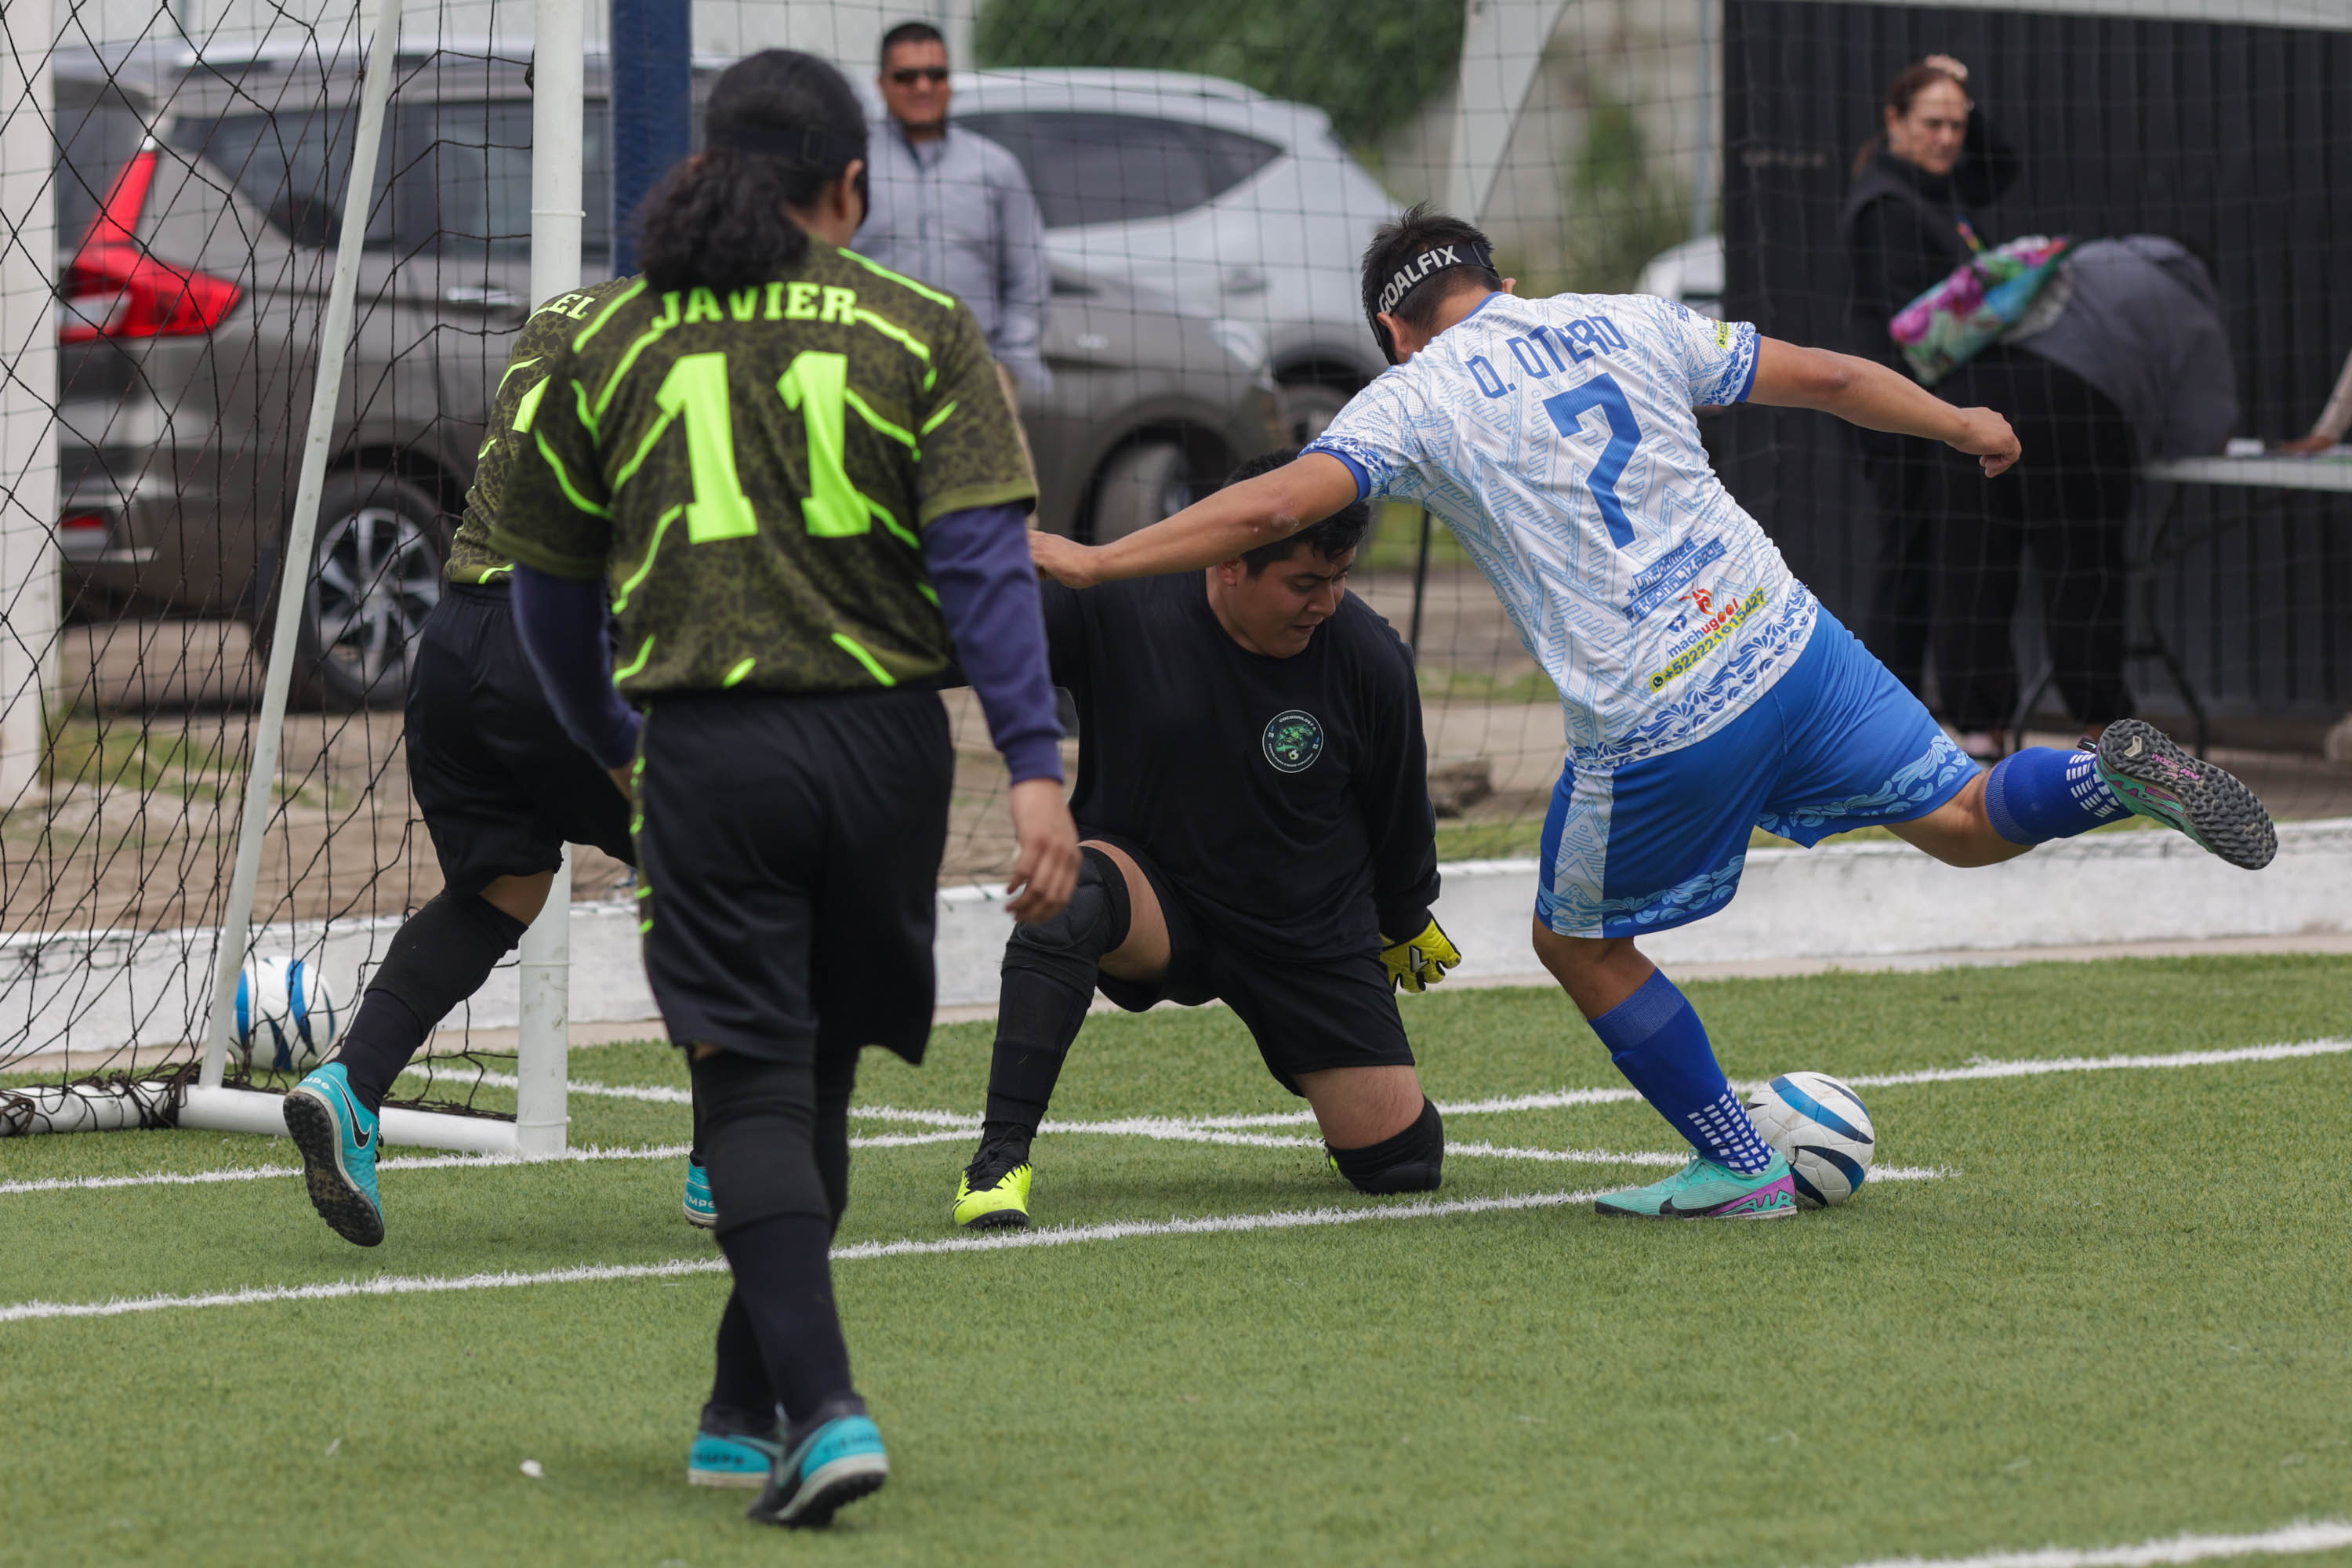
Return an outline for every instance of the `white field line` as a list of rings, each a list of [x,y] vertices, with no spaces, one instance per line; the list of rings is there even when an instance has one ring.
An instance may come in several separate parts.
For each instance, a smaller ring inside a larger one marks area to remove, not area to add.
[[[2244,1047],[2152,1055],[1976,1061],[1965,1067],[1853,1077],[1843,1080],[1856,1087],[1878,1087],[2035,1076],[2046,1074],[2116,1070],[2168,1069],[2301,1058],[2352,1053],[2352,1040],[2328,1038]]]
[[[1848,1078],[1853,1086],[1869,1088],[2114,1070],[2160,1070],[2352,1054],[2352,1039],[2327,1039],[2168,1054],[1980,1061],[1961,1067]],[[1312,1112],[1301,1111],[1186,1118],[1142,1118],[1108,1122],[1047,1122],[1045,1130],[1059,1132],[1142,1136],[1163,1140],[1267,1147],[1306,1146],[1314,1140],[1242,1137],[1235,1129],[1311,1124]],[[299,1173],[295,1168],[272,1166],[214,1172],[0,1182],[0,1195],[49,1191],[233,1182]],[[931,1133],[873,1135],[851,1140],[853,1149],[951,1142],[978,1133],[978,1121],[956,1112],[882,1106],[852,1107],[852,1116],[939,1128]],[[1441,1104],[1441,1112],[1456,1116],[1556,1109],[1637,1100],[1632,1089],[1581,1089]],[[1451,1152],[1538,1160],[1656,1164],[1679,1163],[1678,1156],[1572,1151],[1498,1150],[1490,1145],[1454,1143]],[[663,1086],[605,1085],[574,1080],[570,1086],[573,1093],[690,1104],[689,1091]],[[520,1163],[498,1157],[442,1156],[386,1159],[381,1168],[440,1168]],[[564,1157],[585,1160],[673,1157],[681,1147],[663,1150],[580,1150]],[[493,1087],[514,1087],[511,1076],[485,1073],[481,1081]],[[1873,1173],[1880,1180],[1911,1179],[1882,1169]]]
[[[1151,1222],[1139,1221],[859,1244],[835,1248],[832,1258],[840,1263],[898,1257],[1043,1247],[1150,1237],[1203,1235],[1345,1225],[1378,1220],[1417,1219],[1575,1205],[1602,1195],[1599,1190],[1537,1194],[1344,1209],[1329,1207]],[[722,1272],[724,1258],[691,1258],[641,1265],[593,1265],[526,1273],[500,1272],[453,1277],[390,1276],[298,1286],[262,1287],[198,1295],[158,1295],[82,1303],[28,1301],[0,1307],[0,1323],[61,1319],[107,1318],[154,1311],[257,1305],[269,1302],[394,1296],[664,1278]]]
[[[2352,1040],[2328,1039],[2166,1054],[1976,1061],[1961,1067],[1846,1077],[1844,1082],[1862,1088],[2007,1079],[2051,1074],[2118,1070],[2159,1070],[2301,1058],[2352,1053]],[[1438,1104],[1445,1116],[1508,1113],[1638,1100],[1637,1091],[1614,1087],[1566,1089]],[[1312,1124],[1313,1113],[1302,1110],[1181,1118],[1186,1126],[1207,1129],[1233,1129]],[[979,1130],[977,1120],[956,1113],[879,1106],[853,1108],[852,1115]],[[1761,1081],[1734,1086],[1743,1090],[1762,1088]]]
[[[1601,1150],[1559,1150],[1496,1145],[1490,1142],[1456,1142],[1449,1140],[1444,1151],[1446,1157],[1480,1157],[1551,1163],[1678,1167],[1687,1163],[1690,1154],[1645,1152],[1616,1152]],[[1949,1177],[1958,1173],[1948,1167],[1872,1166],[1867,1176],[1871,1183],[1926,1181]]]
[[[301,1166],[268,1165],[209,1171],[37,1180],[0,1183],[0,1194],[70,1190],[97,1190],[144,1186],[198,1185],[301,1175]],[[449,1154],[434,1156],[386,1156],[378,1161],[378,1171],[499,1167],[526,1163],[519,1156]],[[589,1147],[566,1151],[555,1160],[585,1163],[685,1157],[690,1146],[679,1144],[648,1147],[614,1148]]]
[[[2087,1549],[2049,1547],[2032,1551],[1995,1552],[1967,1557],[1927,1559],[1916,1556],[1872,1560],[1851,1568],[2153,1568],[2157,1565],[2182,1564],[2231,1557],[2305,1554],[2352,1546],[2352,1525],[2340,1521],[2301,1521],[2258,1534],[2221,1535],[2187,1533],[2129,1546]]]
[[[279,1164],[200,1171],[0,1182],[0,1195],[155,1186],[202,1185],[300,1176],[301,1167]],[[1045,1123],[1045,1130],[1060,1134],[1122,1136],[1255,1148],[1318,1148],[1319,1139],[1236,1133],[1160,1119],[1149,1118],[1101,1122]],[[1668,1152],[1506,1147],[1481,1142],[1448,1143],[1448,1154],[1555,1163],[1668,1167],[1681,1165],[1688,1156]],[[495,1168],[533,1163],[514,1155],[389,1156],[379,1161],[379,1171]],[[690,1146],[676,1144],[636,1148],[583,1148],[565,1152],[556,1160],[584,1163],[683,1159]],[[978,1130],[957,1129],[920,1133],[881,1134],[850,1139],[853,1150],[967,1142]],[[1875,1169],[1874,1179],[1901,1181],[1951,1173],[1942,1170]]]
[[[2323,1039],[2242,1047],[2156,1055],[1978,1061],[1962,1067],[1853,1077],[1844,1080],[1856,1087],[1880,1087],[2106,1070],[2169,1069],[2352,1053],[2352,1040]],[[1559,1090],[1439,1104],[1445,1115],[1503,1113],[1632,1101],[1640,1097],[1628,1087]],[[980,1120],[966,1113],[883,1106],[853,1106],[852,1116],[978,1131]],[[574,1079],[569,1085],[572,1093],[659,1103],[691,1104],[690,1090],[667,1086],[615,1085]],[[1171,1118],[1192,1128],[1229,1130],[1307,1124],[1314,1120],[1309,1110]],[[476,1080],[486,1087],[515,1089],[519,1082],[513,1076],[485,1071]]]

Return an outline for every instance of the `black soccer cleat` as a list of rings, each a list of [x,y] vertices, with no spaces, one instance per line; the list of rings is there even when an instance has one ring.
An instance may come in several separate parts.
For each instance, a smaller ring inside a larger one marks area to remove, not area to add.
[[[2225,769],[2189,754],[2153,725],[2128,718],[2109,724],[2097,743],[2095,767],[2100,777],[2129,810],[2177,830],[2218,857],[2241,868],[2258,869],[2269,864],[2277,852],[2277,837],[2271,816],[2255,794]]]

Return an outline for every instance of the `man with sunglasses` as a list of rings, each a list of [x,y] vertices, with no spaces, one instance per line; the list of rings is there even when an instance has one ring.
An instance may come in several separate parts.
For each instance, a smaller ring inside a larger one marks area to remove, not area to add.
[[[887,112],[887,123],[873,140],[868,215],[855,244],[859,253],[893,270],[954,295],[971,310],[1002,371],[1007,396],[1018,404],[1016,386],[1039,394],[1051,387],[1041,343],[1050,284],[1039,210],[1022,165],[998,143],[949,123],[949,58],[943,36],[929,24],[910,20],[890,29],[882,39],[879,87]]]

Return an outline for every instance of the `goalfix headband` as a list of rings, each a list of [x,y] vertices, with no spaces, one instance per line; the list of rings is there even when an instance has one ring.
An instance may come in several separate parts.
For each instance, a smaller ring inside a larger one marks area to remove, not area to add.
[[[1460,268],[1478,268],[1494,272],[1491,247],[1481,241],[1460,241],[1433,247],[1400,267],[1387,281],[1366,316],[1375,337],[1391,365],[1398,362],[1390,332],[1378,320],[1380,314],[1393,314],[1407,297],[1441,272]]]

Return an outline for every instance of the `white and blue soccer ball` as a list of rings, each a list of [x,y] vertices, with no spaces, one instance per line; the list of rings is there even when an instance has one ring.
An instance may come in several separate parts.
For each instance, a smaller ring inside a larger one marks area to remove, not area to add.
[[[334,1042],[344,1021],[342,1011],[315,963],[302,959],[260,958],[250,961],[239,974],[235,1010],[236,1047],[240,1061],[254,1069],[306,1072],[317,1064]]]
[[[1790,1163],[1801,1207],[1822,1207],[1842,1204],[1864,1184],[1875,1152],[1874,1123],[1863,1102],[1849,1085],[1821,1072],[1802,1071],[1778,1076],[1748,1100],[1748,1110],[1760,1135]]]

